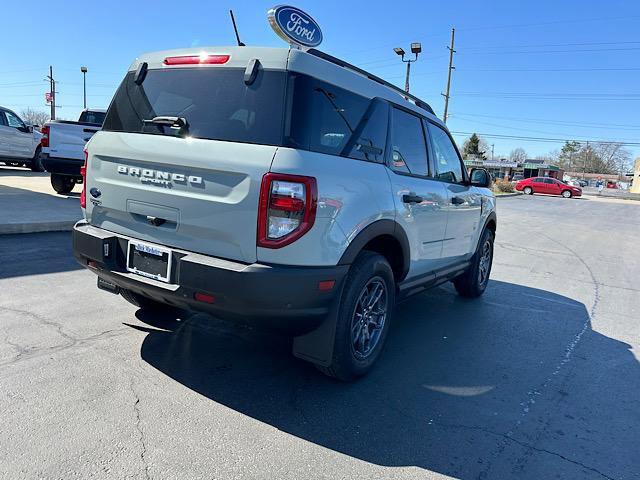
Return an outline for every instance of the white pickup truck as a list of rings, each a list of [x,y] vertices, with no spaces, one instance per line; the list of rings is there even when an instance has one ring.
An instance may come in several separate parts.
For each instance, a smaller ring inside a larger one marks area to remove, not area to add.
[[[92,109],[81,112],[78,122],[59,120],[46,123],[42,128],[43,137],[41,142],[42,152],[41,159],[42,165],[51,175],[51,183],[54,190],[60,194],[70,193],[76,183],[82,183],[82,177],[80,173],[80,169],[84,162],[83,150],[86,143],[102,126],[106,110]]]

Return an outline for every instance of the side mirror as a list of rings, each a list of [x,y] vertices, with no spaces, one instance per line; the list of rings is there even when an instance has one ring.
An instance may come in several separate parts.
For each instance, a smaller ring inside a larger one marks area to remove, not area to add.
[[[472,168],[470,174],[470,179],[471,185],[476,187],[487,188],[491,186],[491,177],[489,173],[486,169],[482,168]]]
[[[29,133],[33,133],[34,129],[34,126],[30,125],[28,126],[27,127],[27,132]]]

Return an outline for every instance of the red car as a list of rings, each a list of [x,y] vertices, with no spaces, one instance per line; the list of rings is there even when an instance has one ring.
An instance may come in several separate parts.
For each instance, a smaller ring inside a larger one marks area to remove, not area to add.
[[[532,177],[517,182],[515,187],[517,191],[522,191],[526,194],[540,193],[542,194],[561,195],[566,198],[570,198],[574,196],[578,197],[582,195],[582,189],[578,187],[572,186],[565,183],[554,178],[544,177]]]

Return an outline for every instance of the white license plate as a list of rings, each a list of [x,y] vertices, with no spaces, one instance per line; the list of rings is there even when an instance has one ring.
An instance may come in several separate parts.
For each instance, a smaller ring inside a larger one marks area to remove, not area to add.
[[[171,261],[172,253],[170,249],[149,243],[130,240],[128,245],[127,256],[127,270],[133,273],[149,278],[165,282],[169,282],[171,271]]]

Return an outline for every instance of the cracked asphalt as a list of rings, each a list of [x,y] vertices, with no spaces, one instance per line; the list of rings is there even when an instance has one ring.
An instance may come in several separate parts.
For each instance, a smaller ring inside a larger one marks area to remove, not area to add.
[[[499,223],[492,281],[484,297],[474,302],[459,298],[448,284],[400,304],[383,358],[371,375],[354,384],[340,384],[318,374],[313,367],[290,356],[290,339],[223,322],[201,314],[153,314],[137,310],[119,297],[97,290],[93,274],[78,267],[72,257],[68,233],[0,236],[0,478],[5,479],[297,479],[301,478],[640,479],[640,204],[635,202],[520,196],[498,200]]]

